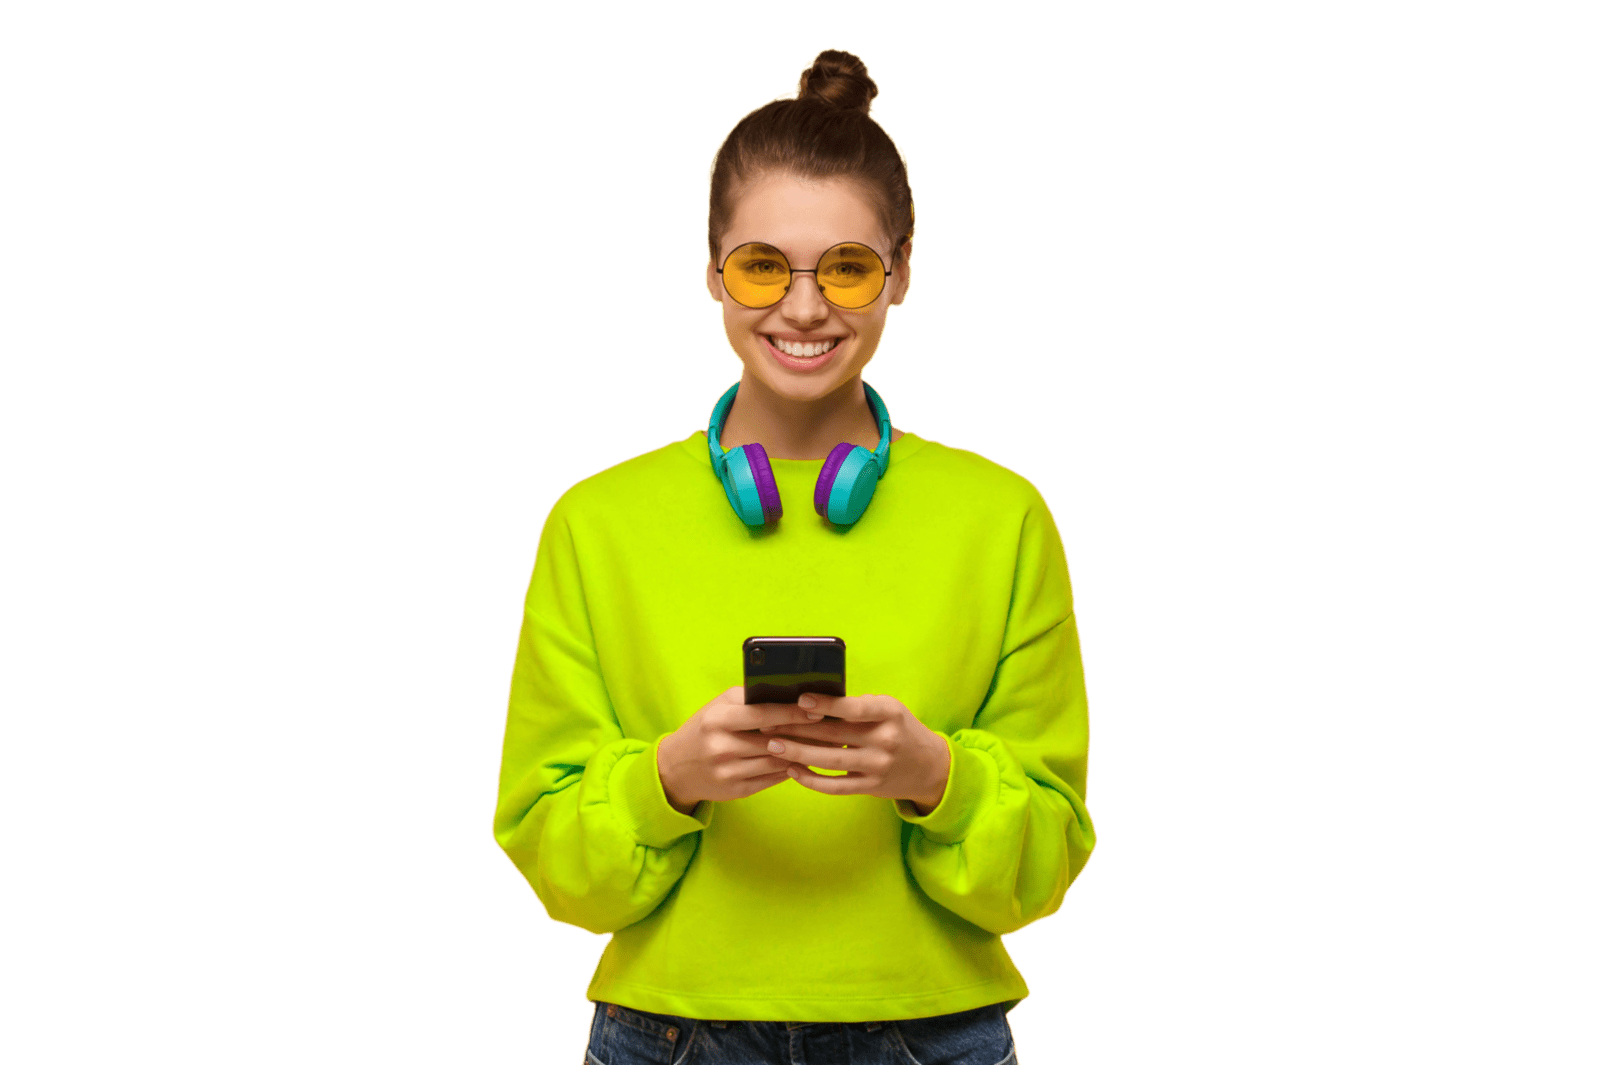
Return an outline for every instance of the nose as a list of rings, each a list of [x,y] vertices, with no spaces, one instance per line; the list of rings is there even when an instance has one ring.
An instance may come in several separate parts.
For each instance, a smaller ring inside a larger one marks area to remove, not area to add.
[[[793,277],[789,291],[779,305],[781,313],[799,327],[815,325],[828,317],[829,307],[812,272],[800,273],[796,272]]]

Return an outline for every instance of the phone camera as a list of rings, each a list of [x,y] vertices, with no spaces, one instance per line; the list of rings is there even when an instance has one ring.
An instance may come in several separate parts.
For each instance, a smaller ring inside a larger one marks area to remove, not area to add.
[[[765,658],[764,649],[758,647],[752,649],[750,653],[750,661],[752,665],[759,666],[764,664]]]

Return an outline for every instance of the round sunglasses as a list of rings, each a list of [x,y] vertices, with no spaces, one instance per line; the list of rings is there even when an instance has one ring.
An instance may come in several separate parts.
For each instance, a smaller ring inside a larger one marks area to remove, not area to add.
[[[718,269],[726,291],[741,306],[757,309],[773,306],[787,295],[796,273],[813,273],[824,298],[835,305],[847,309],[859,309],[872,303],[882,291],[890,274],[880,255],[870,246],[856,242],[844,242],[827,249],[819,259],[816,268],[794,269],[782,252],[770,244],[750,241],[733,249]]]

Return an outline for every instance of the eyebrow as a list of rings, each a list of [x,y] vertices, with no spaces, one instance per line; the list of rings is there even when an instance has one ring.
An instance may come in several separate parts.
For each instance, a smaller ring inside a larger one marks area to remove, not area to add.
[[[843,256],[865,256],[869,254],[882,255],[878,249],[859,240],[843,240],[834,245],[829,245],[823,251],[835,251]],[[761,240],[748,240],[743,242],[740,248],[754,248],[758,251],[771,251],[787,258],[789,254],[777,245],[771,245]]]
[[[882,262],[882,256],[869,245],[860,241],[847,241],[831,247],[826,251],[842,259],[869,261],[875,260]],[[755,254],[774,255],[789,261],[789,256],[780,249],[768,243],[756,241],[748,241],[739,246],[751,248]]]

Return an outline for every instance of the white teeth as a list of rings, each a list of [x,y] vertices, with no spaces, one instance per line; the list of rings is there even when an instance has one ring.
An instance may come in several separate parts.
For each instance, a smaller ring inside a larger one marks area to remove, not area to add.
[[[797,343],[770,336],[769,341],[780,351],[793,357],[810,358],[827,352],[835,346],[839,338],[833,338],[825,341],[809,343]]]

